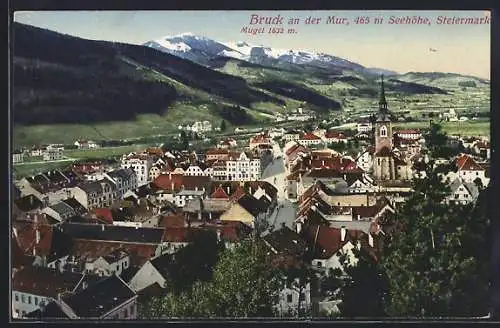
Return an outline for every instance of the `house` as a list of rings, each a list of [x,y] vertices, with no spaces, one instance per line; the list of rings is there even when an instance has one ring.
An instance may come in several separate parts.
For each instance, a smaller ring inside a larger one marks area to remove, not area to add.
[[[270,146],[270,140],[269,136],[265,133],[261,133],[257,135],[256,135],[251,138],[249,142],[249,146],[250,150],[251,150],[259,146],[260,145],[266,145]]]
[[[198,190],[198,186],[197,188],[196,186],[194,190],[185,189],[178,192],[174,194],[173,202],[176,206],[181,207],[185,206],[188,201],[199,198],[204,199],[205,197],[205,191],[204,189]]]
[[[237,142],[235,139],[231,138],[227,138],[220,140],[217,145],[217,148],[222,149],[226,149],[230,148],[235,147],[237,146]]]
[[[99,146],[96,142],[88,140],[79,140],[75,141],[74,145],[78,147],[78,149],[92,149],[99,148]]]
[[[40,309],[44,306],[58,299],[62,293],[72,291],[76,288],[83,276],[82,274],[67,272],[61,273],[54,269],[35,266],[27,266],[13,273],[12,278],[12,314],[13,318],[20,318],[33,311]]]
[[[326,226],[315,225],[311,225],[304,229],[304,238],[309,241],[312,257],[313,259],[311,263],[312,267],[319,271],[329,275],[332,270],[339,269],[345,273],[345,265],[357,265],[357,259],[353,252],[354,248],[360,249],[364,247],[376,258],[374,239],[371,233],[366,234],[358,230],[349,230],[343,227],[339,228],[334,228]],[[344,263],[343,255],[347,256]]]
[[[150,168],[149,175],[151,180],[153,180],[157,178],[160,174],[166,171],[166,166],[163,164],[156,163]]]
[[[477,199],[479,195],[479,190],[475,183],[465,182],[457,178],[449,184],[450,190],[450,194],[445,201],[449,204],[465,205],[470,203],[474,203]]]
[[[137,319],[137,296],[120,277],[112,274],[109,278],[98,281],[79,291],[65,296],[59,301],[67,310],[72,315],[72,319],[116,320],[132,320]]]
[[[32,157],[39,157],[43,156],[44,152],[45,152],[46,148],[42,147],[37,147],[35,146],[30,150],[29,155]]]
[[[78,213],[69,205],[66,202],[62,201],[61,202],[51,205],[42,209],[41,212],[44,213],[54,219],[58,222],[62,222],[74,216],[78,215]]]
[[[138,187],[137,177],[135,171],[129,168],[118,169],[105,173],[104,176],[106,178],[110,181],[114,183],[116,191],[115,199],[119,199],[123,197],[127,191],[136,190]]]
[[[315,146],[319,145],[324,142],[323,141],[321,138],[311,133],[307,133],[306,131],[299,139],[298,142],[304,146]]]
[[[395,133],[397,137],[401,139],[412,140],[417,140],[421,138],[421,132],[417,129],[404,129],[400,130],[397,130]]]
[[[359,133],[368,133],[372,132],[373,128],[373,126],[371,122],[367,119],[364,120],[362,120],[358,121],[356,125],[358,134]]]
[[[460,179],[464,182],[470,183],[474,183],[475,180],[479,178],[483,186],[487,186],[489,182],[489,178],[485,177],[485,169],[474,160],[474,159],[465,153],[457,158],[455,162],[457,169],[457,173]]]
[[[347,142],[347,138],[344,134],[344,133],[332,130],[331,131],[327,131],[324,135],[323,140],[325,143],[335,143],[342,142],[346,143]]]
[[[230,151],[227,149],[221,149],[217,148],[215,149],[211,149],[206,151],[205,156],[207,161],[212,160],[227,160],[229,157]]]
[[[477,141],[476,143],[475,141],[473,148],[475,153],[480,156],[489,160],[491,158],[491,154],[490,143],[487,141]]]
[[[24,151],[14,150],[12,154],[12,163],[22,163],[24,160]]]
[[[170,268],[174,263],[173,259],[172,254],[165,253],[165,254],[156,257],[149,260],[141,267],[130,281],[129,284],[130,288],[136,293],[156,283],[161,287],[166,289],[167,285],[168,273]]]
[[[95,181],[84,182],[80,184],[76,187],[72,189],[71,193],[74,198],[87,209],[90,209],[104,207],[109,207],[113,203],[117,196],[116,185],[110,181],[106,179]]]
[[[293,130],[291,130],[284,133],[282,139],[286,142],[294,141],[298,141],[300,138],[300,132]]]
[[[52,149],[44,152],[42,156],[44,161],[54,161],[63,159],[63,151],[58,149]]]
[[[264,221],[270,213],[271,210],[269,206],[270,204],[261,199],[256,199],[255,197],[245,194],[237,199],[226,212],[221,215],[220,218],[221,221],[239,221],[253,228],[258,224]]]
[[[43,202],[45,206],[51,205],[67,198],[71,197],[72,188],[75,187],[78,182],[76,175],[70,171],[50,171],[42,173],[29,177],[25,177],[18,181],[16,184],[20,191],[22,196],[31,195],[35,196]]]
[[[141,186],[151,182],[151,177],[149,176],[150,170],[153,164],[153,156],[146,154],[137,154],[133,153],[131,154],[123,156],[121,162],[121,168],[124,169],[130,168],[135,172],[136,176],[137,186]]]
[[[92,261],[87,261],[85,264],[85,273],[93,273],[100,276],[109,276],[114,274],[119,275],[124,271],[129,268],[130,264],[130,255],[126,250],[122,249],[117,249],[104,256],[100,256],[96,259]]]
[[[238,154],[233,154],[227,159],[226,164],[226,180],[249,181],[256,180],[260,179],[263,169],[261,159],[248,153],[242,152]]]
[[[202,162],[198,162],[200,163],[194,164],[194,163],[189,165],[185,170],[184,168],[184,175],[193,176],[212,176],[213,174],[213,169],[209,166]]]
[[[212,131],[212,124],[208,121],[197,121],[191,126],[190,130],[197,133],[201,133],[208,132]]]

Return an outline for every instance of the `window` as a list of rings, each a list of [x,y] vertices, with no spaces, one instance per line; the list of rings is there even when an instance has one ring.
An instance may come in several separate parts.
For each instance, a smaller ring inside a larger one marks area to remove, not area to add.
[[[17,308],[15,311],[17,317],[19,317],[19,311]]]
[[[479,174],[479,172],[476,172],[476,176],[480,175]]]
[[[34,304],[37,305],[38,305],[38,297],[35,296],[34,299]]]
[[[31,304],[31,296],[28,296],[28,304]]]
[[[382,137],[386,137],[387,135],[387,130],[386,126],[382,126],[380,129],[380,136]]]
[[[317,267],[322,267],[322,262],[318,261],[317,263]]]
[[[21,295],[21,302],[24,303],[25,303],[25,295]]]
[[[287,297],[287,302],[290,303],[293,301],[293,295],[292,294],[288,294]]]
[[[19,301],[19,297],[17,293],[13,294],[15,295],[15,301],[18,302]]]
[[[458,199],[459,198],[459,194],[455,194],[455,199]]]
[[[124,310],[124,317],[127,318],[128,316],[128,310],[126,307]]]

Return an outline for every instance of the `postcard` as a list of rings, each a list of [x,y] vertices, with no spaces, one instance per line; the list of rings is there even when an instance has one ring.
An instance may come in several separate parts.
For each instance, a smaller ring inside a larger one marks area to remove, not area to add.
[[[489,232],[490,156],[490,30],[490,11],[451,11],[255,10],[251,11],[16,11],[10,24],[11,121],[11,273],[10,317],[17,321],[104,320],[280,319],[285,320],[484,318],[491,317]]]

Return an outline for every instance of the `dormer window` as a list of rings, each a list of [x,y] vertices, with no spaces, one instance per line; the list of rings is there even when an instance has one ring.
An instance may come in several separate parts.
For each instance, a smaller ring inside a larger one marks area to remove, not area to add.
[[[382,137],[386,137],[387,135],[387,130],[386,126],[382,126],[380,129],[380,136]]]

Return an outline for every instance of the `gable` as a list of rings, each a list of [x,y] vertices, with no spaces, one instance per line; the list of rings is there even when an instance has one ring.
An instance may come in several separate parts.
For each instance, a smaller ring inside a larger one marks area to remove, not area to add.
[[[231,207],[224,213],[220,216],[220,220],[225,221],[239,221],[245,223],[253,223],[254,218],[255,217],[240,205],[237,203],[233,203]]]

